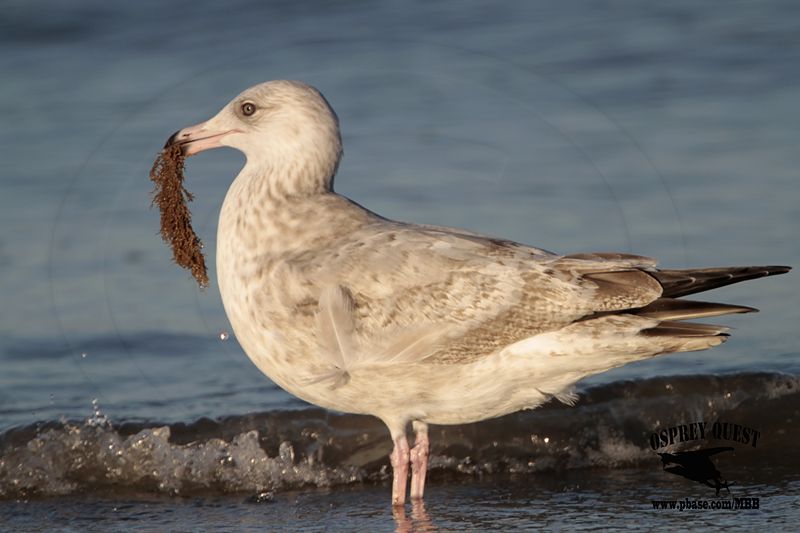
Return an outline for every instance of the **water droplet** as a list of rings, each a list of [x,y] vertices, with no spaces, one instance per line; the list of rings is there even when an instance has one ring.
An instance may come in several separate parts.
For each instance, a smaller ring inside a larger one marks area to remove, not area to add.
[[[87,352],[83,352],[80,354],[82,359],[85,359],[88,355],[88,353]]]
[[[219,338],[221,341],[225,341],[228,340],[229,336],[229,334],[228,332],[223,330],[219,334]]]
[[[101,410],[99,405],[99,401],[96,397],[92,399],[93,416],[92,416],[86,420],[87,425],[94,427],[98,427],[105,426],[109,424],[109,420]]]

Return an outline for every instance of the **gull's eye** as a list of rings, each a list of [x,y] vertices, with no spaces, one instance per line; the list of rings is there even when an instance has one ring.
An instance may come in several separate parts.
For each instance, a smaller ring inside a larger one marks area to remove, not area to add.
[[[244,116],[250,116],[254,114],[256,110],[256,107],[254,103],[250,102],[246,102],[241,105],[241,110]]]

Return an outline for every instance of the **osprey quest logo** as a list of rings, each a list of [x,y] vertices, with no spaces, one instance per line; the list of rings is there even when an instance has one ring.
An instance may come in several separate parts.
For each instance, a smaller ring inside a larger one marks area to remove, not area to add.
[[[715,489],[718,497],[722,488],[726,489],[730,493],[729,487],[731,483],[724,480],[721,473],[715,466],[710,457],[721,452],[734,451],[734,447],[716,447],[691,451],[671,453],[657,453],[661,458],[664,471],[672,473],[711,487]]]
[[[710,447],[702,446],[712,440],[756,448],[761,438],[761,431],[735,423],[720,421],[711,422],[699,421],[665,428],[651,434],[649,441],[650,448],[656,452],[660,459],[663,470],[709,487],[715,490],[715,496],[719,496],[721,491],[725,490],[730,494],[730,487],[735,483],[722,474],[720,467],[725,468],[731,464],[729,458],[735,456],[735,448],[731,445]]]

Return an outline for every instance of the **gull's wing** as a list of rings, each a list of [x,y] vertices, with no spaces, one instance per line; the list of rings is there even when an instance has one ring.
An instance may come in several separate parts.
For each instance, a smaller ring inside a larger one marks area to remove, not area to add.
[[[359,348],[365,355],[350,358],[362,362],[394,361],[444,363],[467,363],[535,334],[556,330],[593,314],[647,306],[661,295],[662,289],[654,277],[644,271],[654,269],[655,261],[645,257],[617,254],[590,254],[563,256],[518,244],[462,231],[381,221],[361,228],[310,252],[296,254],[286,262],[294,277],[302,279],[311,297],[320,300],[318,314],[341,318],[343,328],[353,321]],[[325,302],[338,300],[322,297],[330,289],[347,291],[354,302],[351,319],[346,308],[327,309]]]

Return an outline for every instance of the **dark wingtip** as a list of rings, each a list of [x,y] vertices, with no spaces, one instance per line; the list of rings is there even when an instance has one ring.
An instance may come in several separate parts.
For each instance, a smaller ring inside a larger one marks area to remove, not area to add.
[[[789,272],[792,270],[792,266],[781,265],[767,265],[761,266],[742,267],[747,269],[753,273],[758,273],[762,277],[784,274]]]
[[[663,287],[662,297],[675,298],[714,289],[736,283],[760,278],[788,273],[793,267],[782,265],[759,265],[755,266],[715,267],[698,269],[660,270],[649,272]]]

